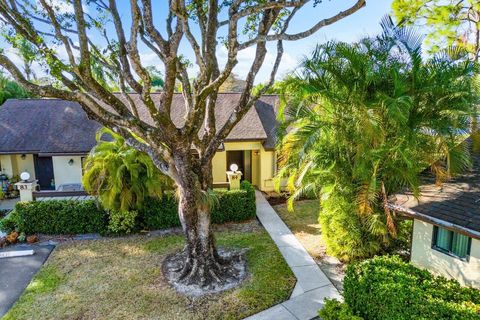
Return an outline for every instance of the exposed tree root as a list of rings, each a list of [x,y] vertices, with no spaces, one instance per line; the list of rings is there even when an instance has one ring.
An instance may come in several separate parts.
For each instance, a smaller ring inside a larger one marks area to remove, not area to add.
[[[244,251],[236,251],[221,249],[215,250],[210,254],[206,256],[194,257],[188,254],[186,248],[183,251],[167,256],[163,262],[162,269],[164,275],[168,281],[177,291],[186,295],[196,297],[207,294],[213,294],[236,287],[245,279],[247,275]]]

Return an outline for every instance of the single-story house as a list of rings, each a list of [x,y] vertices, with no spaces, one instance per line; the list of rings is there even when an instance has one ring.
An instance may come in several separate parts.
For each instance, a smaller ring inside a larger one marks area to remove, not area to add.
[[[411,254],[411,263],[418,267],[426,269],[434,273],[457,280],[462,284],[480,289],[480,155],[475,155],[473,169],[466,173],[440,185],[436,185],[433,180],[421,186],[421,196],[417,199],[409,192],[396,195],[390,204],[390,208],[413,219],[413,228]]]
[[[25,171],[37,180],[42,190],[54,189],[66,184],[77,184],[81,182],[83,160],[95,145],[95,133],[102,126],[95,121],[89,119],[78,103],[56,99],[9,99],[0,108],[0,171],[9,177],[16,176]],[[227,184],[226,172],[232,163],[237,164],[245,179],[249,181],[259,189],[265,191],[272,191],[274,187],[273,179],[276,169],[275,139],[279,98],[275,95],[266,95],[261,97],[240,122],[235,126],[213,158],[213,179],[215,184]],[[241,96],[236,93],[223,93],[219,94],[215,111],[217,128],[223,126]],[[184,106],[181,94],[176,94],[171,110],[172,120],[178,128],[183,125]],[[151,121],[137,94],[131,94],[136,104],[140,115],[146,122]],[[158,98],[157,94],[152,94],[154,101]]]

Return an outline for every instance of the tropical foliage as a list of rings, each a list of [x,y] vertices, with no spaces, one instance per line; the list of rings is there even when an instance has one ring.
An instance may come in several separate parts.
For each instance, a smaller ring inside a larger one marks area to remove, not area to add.
[[[19,84],[0,73],[0,105],[2,105],[7,99],[16,98],[26,98],[30,96],[28,92],[22,87]]]
[[[324,319],[338,319],[349,320],[370,319],[374,320],[413,319],[449,319],[476,320],[480,319],[480,291],[474,288],[461,286],[457,281],[435,276],[426,270],[422,270],[404,261],[397,256],[380,256],[358,263],[350,264],[347,268],[344,284],[344,303],[334,300],[327,301],[324,309],[320,310],[320,316]]]
[[[419,174],[431,165],[440,181],[469,166],[468,149],[462,143],[469,126],[469,118],[473,112],[472,104],[476,98],[472,91],[475,66],[461,49],[452,48],[441,52],[426,61],[422,59],[421,45],[423,39],[410,29],[396,27],[390,18],[382,20],[383,34],[374,38],[366,38],[354,44],[331,42],[317,46],[313,56],[303,62],[301,71],[286,80],[283,85],[286,113],[280,143],[280,164],[279,179],[288,177],[288,187],[291,192],[290,209],[296,198],[313,193],[320,196],[322,208],[320,218],[329,253],[345,260],[367,257],[391,247],[401,230],[394,213],[385,206],[388,196],[404,187],[409,187],[418,195]]]
[[[148,155],[128,146],[123,138],[110,130],[106,129],[102,129],[97,134],[97,145],[90,153],[86,160],[84,167],[85,171],[82,180],[85,189],[91,194],[98,196],[103,206],[107,209],[121,211],[130,211],[139,209],[144,205],[144,200],[148,197],[161,197],[164,190],[170,187],[170,181],[157,169]]]
[[[480,56],[480,2],[477,0],[394,0],[392,4],[393,13],[399,22],[409,25],[427,27],[428,32],[426,43],[431,51],[436,51],[444,47],[445,43],[452,45],[460,46],[467,50],[471,55],[472,60],[478,60]]]

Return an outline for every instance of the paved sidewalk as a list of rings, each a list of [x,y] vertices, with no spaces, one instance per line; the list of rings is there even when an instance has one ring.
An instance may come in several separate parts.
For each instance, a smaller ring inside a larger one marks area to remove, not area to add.
[[[50,245],[44,245],[24,246],[21,245],[17,246],[12,246],[1,251],[22,250],[28,250],[33,249],[36,253],[31,256],[8,258],[0,258],[0,318],[4,315],[17,300],[20,296],[33,277],[39,270],[50,254],[54,247]]]
[[[291,297],[286,301],[245,319],[248,320],[265,320],[269,319],[284,320],[309,320],[316,317],[318,310],[322,308],[323,304],[325,298],[334,298],[341,299],[340,294],[327,277],[277,214],[260,191],[256,191],[256,196],[257,216],[262,224],[278,247],[284,258],[297,278],[297,282]]]

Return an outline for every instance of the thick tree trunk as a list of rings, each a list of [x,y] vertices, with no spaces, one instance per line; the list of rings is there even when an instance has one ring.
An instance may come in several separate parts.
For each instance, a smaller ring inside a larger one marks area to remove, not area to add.
[[[243,272],[235,265],[242,261],[242,254],[225,252],[221,256],[216,248],[214,236],[211,229],[211,209],[206,199],[211,182],[211,168],[204,168],[197,170],[185,162],[178,165],[179,178],[177,182],[178,210],[180,219],[186,238],[186,244],[183,251],[167,258],[163,268],[165,273],[173,273],[172,278],[175,283],[188,286],[192,285],[207,289],[218,290],[227,283],[240,282],[244,277]]]

